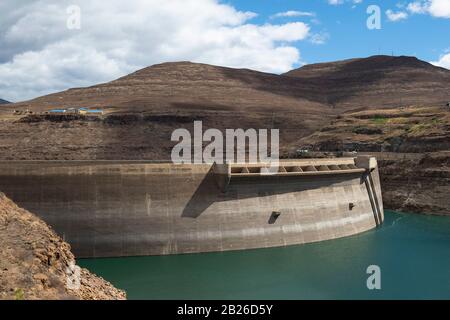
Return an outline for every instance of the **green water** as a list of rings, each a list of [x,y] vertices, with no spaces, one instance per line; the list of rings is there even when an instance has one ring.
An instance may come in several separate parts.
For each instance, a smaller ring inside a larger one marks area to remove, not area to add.
[[[340,239],[304,245],[243,251],[166,256],[90,259],[79,260],[79,264],[113,283],[117,287],[126,290],[129,299],[395,299],[450,299],[450,217],[443,217],[396,213],[387,211],[385,215],[385,222],[382,227],[362,234]],[[366,267],[375,264],[381,268],[381,290],[368,290],[366,284],[367,276]]]

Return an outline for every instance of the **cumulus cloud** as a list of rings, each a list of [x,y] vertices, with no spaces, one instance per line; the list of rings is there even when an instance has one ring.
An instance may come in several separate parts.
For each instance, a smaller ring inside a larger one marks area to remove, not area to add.
[[[406,19],[409,17],[408,13],[412,15],[417,14],[428,14],[434,17],[441,18],[450,18],[450,0],[417,0],[417,1],[406,3],[397,3],[396,7],[404,11],[399,11],[395,12],[389,9],[385,12],[387,16],[390,21],[398,21]]]
[[[430,62],[432,64],[436,66],[439,66],[450,70],[450,53],[446,53],[448,54],[441,55],[438,61],[434,61]]]
[[[315,17],[315,13],[311,12],[308,12],[291,10],[290,11],[282,12],[277,13],[271,16],[272,19],[276,18],[289,17],[303,17],[301,16]]]
[[[430,14],[436,17],[446,18],[450,18],[450,1],[448,0],[433,0],[429,3],[429,7],[428,10]]]
[[[450,0],[420,0],[422,1],[417,1],[409,3],[407,7],[408,11],[414,14],[429,14],[435,17],[442,18],[450,18]]]
[[[232,67],[244,67],[269,72],[280,73],[291,69],[300,62],[300,51],[292,44],[309,37],[310,29],[306,23],[300,22],[258,25],[251,22],[256,13],[240,11],[217,0],[112,0],[105,2],[86,0],[78,0],[77,4],[81,10],[81,29],[70,29],[66,27],[68,16],[66,9],[74,2],[63,0],[25,0],[19,1],[8,0],[0,2],[0,97],[15,101],[22,100],[72,87],[83,86],[111,80],[146,66],[166,61],[188,60]]]
[[[408,18],[408,14],[405,12],[400,11],[396,12],[393,11],[389,9],[389,10],[386,11],[386,15],[390,21],[396,22],[397,21],[403,20]]]

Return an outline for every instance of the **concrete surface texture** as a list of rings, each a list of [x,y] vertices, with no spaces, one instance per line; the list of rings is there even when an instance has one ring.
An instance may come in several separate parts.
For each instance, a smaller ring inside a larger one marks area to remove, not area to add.
[[[173,254],[271,247],[312,242],[342,237],[366,231],[383,223],[383,207],[377,166],[374,158],[366,157],[357,159],[349,158],[296,160],[282,162],[277,173],[270,175],[262,175],[264,164],[195,165],[131,161],[28,161],[0,162],[0,190],[21,206],[37,214],[54,228],[61,237],[71,244],[73,251],[77,257],[100,257]]]

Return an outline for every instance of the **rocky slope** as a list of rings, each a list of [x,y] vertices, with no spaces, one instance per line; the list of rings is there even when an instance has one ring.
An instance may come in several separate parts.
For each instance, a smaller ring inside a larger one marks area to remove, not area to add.
[[[387,155],[378,155],[380,169],[381,181],[383,189],[383,200],[387,208],[407,212],[412,212],[430,214],[450,215],[450,151],[445,152],[438,152],[428,153],[411,156],[406,155],[397,158]]]
[[[409,107],[381,110],[374,110],[346,113],[339,116],[329,124],[323,127],[315,133],[299,141],[304,144],[314,144],[316,150],[326,150],[330,151],[337,150],[383,152],[416,153],[420,153],[450,150],[450,108],[443,105],[434,107]]]
[[[317,132],[300,140],[295,146],[302,146],[318,151],[356,151],[375,155],[379,161],[384,203],[386,208],[398,210],[425,213],[450,214],[450,147],[450,108],[443,106],[439,107],[413,107],[397,109],[375,110],[344,114]]]
[[[67,270],[76,261],[70,250],[70,246],[65,242],[45,223],[33,214],[18,207],[2,193],[0,194],[0,299],[125,299],[125,293],[115,288],[109,283],[85,269],[81,269],[80,285],[79,289],[67,289]]]

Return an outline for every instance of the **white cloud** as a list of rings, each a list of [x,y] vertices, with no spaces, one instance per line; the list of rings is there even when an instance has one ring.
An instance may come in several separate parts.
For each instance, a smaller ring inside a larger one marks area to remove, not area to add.
[[[450,70],[450,53],[446,53],[448,54],[441,55],[438,61],[434,61],[430,62],[432,64],[436,66],[439,66]]]
[[[310,27],[304,22],[259,25],[251,23],[254,13],[238,11],[234,7],[220,3],[216,0],[114,0],[103,2],[84,0],[76,1],[81,9],[81,30],[70,30],[66,28],[67,13],[66,8],[73,3],[67,0],[20,1],[8,0],[0,2],[0,97],[15,101],[22,100],[72,87],[91,85],[113,79],[149,65],[166,61],[188,60],[233,67],[243,67],[277,73],[288,71],[300,62],[300,52],[292,43],[309,38]]]
[[[283,12],[277,13],[271,16],[272,19],[276,18],[289,17],[300,17],[305,16],[314,17],[315,15],[315,13],[311,12],[307,12],[290,10],[290,11]]]
[[[414,14],[429,14],[435,17],[442,18],[450,18],[450,0],[421,0],[409,3],[407,7],[408,11]]]
[[[412,13],[415,14],[420,14],[427,13],[428,10],[426,6],[423,2],[417,1],[415,2],[409,3],[407,6],[407,10]]]
[[[344,3],[344,0],[328,0],[328,3],[332,5],[339,5]]]
[[[429,3],[429,7],[428,12],[429,10],[430,14],[436,17],[446,18],[450,18],[450,1],[448,0],[432,0],[430,4]]]
[[[406,12],[402,12],[402,11],[395,12],[389,9],[389,10],[386,11],[386,14],[389,20],[394,22],[406,19],[408,18],[408,14]]]
[[[363,2],[363,0],[328,0],[328,3],[331,5],[340,5],[345,3],[346,2],[352,2],[354,4],[359,4]]]
[[[319,33],[312,34],[309,38],[310,42],[318,45],[325,44],[326,42],[330,37],[329,33],[323,32]]]

